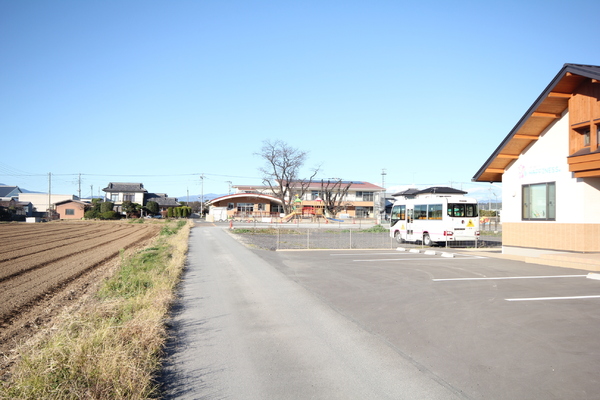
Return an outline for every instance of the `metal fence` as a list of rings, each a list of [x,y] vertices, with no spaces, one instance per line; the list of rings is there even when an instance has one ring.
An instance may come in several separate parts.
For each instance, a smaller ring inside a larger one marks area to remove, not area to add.
[[[254,247],[271,250],[314,249],[395,249],[400,246],[409,248],[414,246],[419,248],[426,247],[421,242],[400,244],[394,239],[390,237],[388,232],[372,232],[360,229],[296,228],[292,229],[288,228],[272,227],[273,228],[249,228],[241,230],[232,230],[233,234],[241,241]],[[477,241],[451,242],[438,244],[438,246],[447,247],[466,248],[495,247],[501,245],[501,237],[483,237]]]

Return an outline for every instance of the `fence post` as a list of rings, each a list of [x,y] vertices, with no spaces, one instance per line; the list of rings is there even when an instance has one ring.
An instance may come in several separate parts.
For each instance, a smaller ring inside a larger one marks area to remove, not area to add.
[[[350,241],[349,245],[349,249],[352,249],[352,229],[349,229],[350,234],[349,235]]]

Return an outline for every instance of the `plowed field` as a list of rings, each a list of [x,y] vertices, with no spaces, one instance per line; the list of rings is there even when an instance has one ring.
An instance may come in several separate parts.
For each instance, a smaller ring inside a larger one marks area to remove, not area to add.
[[[121,250],[144,245],[159,232],[161,225],[151,224],[66,222],[62,223],[30,224],[0,224],[0,365],[2,356],[7,354],[15,344],[28,335],[35,332],[36,328],[46,323],[65,306],[69,305],[91,285],[104,278],[108,264],[117,258]]]

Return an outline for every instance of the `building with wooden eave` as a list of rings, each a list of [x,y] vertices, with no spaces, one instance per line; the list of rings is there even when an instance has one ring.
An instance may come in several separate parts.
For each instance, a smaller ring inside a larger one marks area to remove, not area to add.
[[[600,252],[600,66],[565,64],[475,175],[472,180],[480,182],[503,182],[503,253],[517,253],[521,248],[544,249],[578,252]]]

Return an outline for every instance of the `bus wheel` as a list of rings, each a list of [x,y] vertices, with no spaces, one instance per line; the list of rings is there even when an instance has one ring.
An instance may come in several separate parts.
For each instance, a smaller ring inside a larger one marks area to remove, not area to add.
[[[430,238],[429,234],[425,233],[423,236],[423,244],[426,246],[431,246],[432,244],[432,242]]]
[[[397,243],[403,243],[404,241],[402,239],[401,235],[399,231],[397,231],[394,233],[394,237]]]

